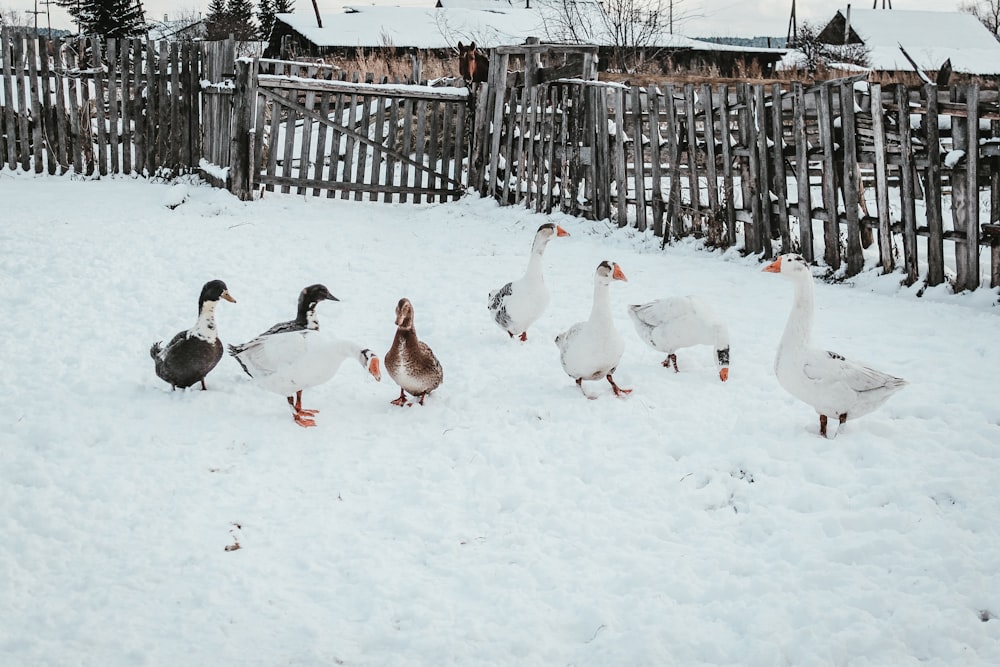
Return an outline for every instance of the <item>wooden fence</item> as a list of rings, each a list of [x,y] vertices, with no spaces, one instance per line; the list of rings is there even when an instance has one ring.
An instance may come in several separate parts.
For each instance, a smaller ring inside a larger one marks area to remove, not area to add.
[[[256,188],[346,198],[420,203],[459,198],[465,191],[465,165],[469,155],[468,92],[465,88],[442,88],[360,80],[346,81],[346,75],[328,66],[268,60],[238,62],[236,81],[236,136],[249,138],[247,146],[233,161],[232,186],[234,193],[246,199]]]
[[[0,159],[7,168],[54,174],[70,171],[90,176],[111,174],[172,175],[196,170],[203,158],[224,167],[229,163],[230,98],[221,103],[211,93],[232,90],[233,42],[193,43],[148,42],[138,39],[109,39],[83,38],[66,42],[24,36],[5,29],[0,34]]]
[[[801,84],[673,85],[644,88],[577,80],[553,81],[534,87],[506,86],[502,74],[478,95],[476,141],[469,186],[506,204],[520,203],[540,211],[554,210],[651,230],[665,241],[691,235],[703,237],[711,247],[736,247],[768,258],[779,252],[799,252],[811,260],[819,258],[833,271],[849,277],[865,268],[865,249],[877,241],[877,260],[886,273],[901,267],[908,284],[923,278],[929,286],[945,282],[947,267],[957,290],[979,287],[981,245],[992,246],[991,286],[1000,285],[1000,127],[995,92],[988,101],[975,86],[942,92],[932,85],[912,91],[898,85],[884,89],[856,78],[807,87]]]

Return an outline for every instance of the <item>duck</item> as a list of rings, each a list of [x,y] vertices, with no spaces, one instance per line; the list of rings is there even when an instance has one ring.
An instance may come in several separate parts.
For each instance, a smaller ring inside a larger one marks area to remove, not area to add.
[[[423,406],[426,395],[439,387],[443,381],[443,367],[429,346],[418,338],[414,326],[414,309],[410,300],[402,297],[397,304],[395,322],[397,329],[391,348],[385,355],[385,367],[390,376],[400,387],[400,396],[391,403],[400,407],[410,405],[406,397],[406,392],[419,398],[419,404]]]
[[[613,377],[624,351],[624,339],[614,325],[610,304],[609,285],[615,280],[628,281],[618,263],[603,260],[595,271],[593,304],[589,320],[575,324],[555,338],[555,342],[560,351],[560,359],[564,370],[570,376],[588,399],[598,398],[587,393],[582,384],[583,380],[594,380],[607,379],[616,397],[623,397],[631,393],[631,389],[620,388],[615,382]]]
[[[171,385],[172,389],[187,388],[200,382],[202,390],[206,390],[205,376],[219,363],[223,353],[223,345],[217,334],[215,319],[215,308],[220,299],[235,303],[235,299],[231,296],[225,283],[221,280],[212,280],[204,284],[198,300],[198,319],[192,328],[177,333],[165,347],[160,340],[151,346],[150,355],[154,362],[156,375]]]
[[[313,284],[301,289],[297,302],[297,314],[295,319],[275,324],[259,336],[264,336],[279,333],[306,330],[319,330],[319,323],[316,311],[318,304],[323,300],[338,301],[340,300],[332,294],[324,284]]]
[[[799,254],[783,254],[765,267],[762,272],[779,274],[794,284],[794,298],[792,308],[777,351],[774,368],[779,384],[793,396],[813,407],[819,415],[820,435],[827,438],[828,419],[836,419],[841,426],[849,419],[856,419],[877,409],[908,383],[904,380],[848,359],[840,354],[813,346],[811,341],[814,312],[814,280],[808,262]]]
[[[702,299],[694,296],[676,296],[628,306],[628,313],[640,338],[654,349],[668,355],[661,365],[667,368],[673,367],[679,373],[676,350],[692,346],[705,344],[714,346],[719,377],[723,382],[727,381],[729,373],[730,351],[728,326],[718,316],[713,308]]]
[[[329,336],[314,329],[304,329],[263,334],[244,344],[229,346],[229,352],[239,363],[248,376],[261,388],[285,397],[292,410],[294,422],[303,428],[316,426],[315,416],[320,410],[302,408],[302,391],[321,385],[334,377],[345,359],[355,359],[377,381],[381,381],[380,360],[371,350],[350,341]]]
[[[535,235],[527,268],[523,276],[489,293],[488,300],[488,308],[498,326],[506,331],[512,339],[518,336],[521,341],[527,341],[527,330],[541,315],[547,307],[550,299],[543,277],[542,268],[542,256],[550,240],[555,237],[569,236],[569,232],[552,222],[540,225]]]

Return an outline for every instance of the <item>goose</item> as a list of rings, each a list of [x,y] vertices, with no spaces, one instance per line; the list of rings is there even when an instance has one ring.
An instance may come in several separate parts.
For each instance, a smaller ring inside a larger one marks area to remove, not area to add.
[[[596,399],[584,390],[581,381],[607,379],[617,397],[632,393],[632,389],[622,389],[614,382],[613,375],[624,351],[624,339],[614,326],[610,307],[609,286],[613,280],[628,281],[618,264],[604,260],[595,271],[593,304],[590,318],[586,321],[577,323],[554,339],[559,349],[561,362],[564,370],[576,383],[587,398]]]
[[[223,346],[217,335],[214,312],[216,305],[221,298],[235,304],[235,300],[229,293],[226,284],[220,280],[213,280],[205,283],[200,294],[198,304],[199,315],[194,327],[176,334],[165,347],[158,341],[151,346],[150,355],[154,361],[156,375],[170,384],[173,390],[179,387],[186,388],[200,382],[202,390],[206,390],[205,377],[217,365],[223,354]]]
[[[491,292],[488,297],[488,309],[492,313],[494,321],[512,337],[518,336],[522,342],[527,340],[527,328],[539,318],[549,304],[549,294],[544,282],[542,271],[542,256],[549,241],[554,237],[569,236],[568,232],[560,226],[547,222],[539,227],[535,236],[527,268],[523,276]]]
[[[671,365],[678,372],[676,350],[701,344],[713,345],[720,378],[724,383],[728,378],[730,354],[728,327],[718,316],[710,305],[697,297],[689,296],[678,296],[665,298],[638,305],[630,305],[627,309],[639,337],[654,349],[669,354],[661,364],[668,369]]]
[[[792,395],[813,407],[819,415],[820,435],[827,437],[827,423],[830,418],[837,419],[842,426],[849,418],[858,418],[880,407],[888,398],[906,385],[906,381],[847,359],[840,354],[811,346],[811,338],[814,310],[814,281],[809,265],[800,254],[784,254],[764,268],[763,272],[776,273],[792,281],[794,288],[794,302],[775,358],[775,373],[780,385]]]
[[[317,426],[314,417],[320,410],[302,408],[302,391],[326,383],[336,374],[345,359],[354,359],[379,382],[381,378],[379,359],[372,351],[349,341],[328,336],[314,329],[299,329],[290,331],[263,334],[242,345],[229,345],[229,352],[257,385],[266,390],[284,396],[291,407],[295,423],[303,427]]]
[[[390,403],[399,406],[410,405],[406,398],[406,392],[419,398],[419,404],[423,405],[425,396],[443,383],[443,370],[441,364],[427,344],[419,340],[414,328],[414,310],[411,302],[406,298],[401,298],[397,304],[395,322],[397,329],[391,348],[385,355],[385,366],[390,376],[400,387],[400,396]]]

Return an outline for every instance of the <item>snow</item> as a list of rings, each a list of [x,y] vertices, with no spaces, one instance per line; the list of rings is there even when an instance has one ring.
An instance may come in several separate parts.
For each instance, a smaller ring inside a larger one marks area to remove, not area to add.
[[[816,342],[910,381],[878,412],[843,426],[835,440],[820,439],[815,413],[779,389],[772,362],[791,302],[791,285],[739,252],[707,252],[691,240],[661,250],[652,236],[561,215],[543,216],[472,196],[448,204],[388,204],[274,194],[248,203],[190,180],[171,185],[118,177],[89,182],[0,171],[1,225],[0,507],[0,664],[580,665],[958,665],[1000,664],[1000,517],[997,289],[954,295],[944,285],[923,292],[870,270],[841,285],[817,282]],[[172,391],[154,375],[148,346],[194,324],[200,286],[223,278],[238,303],[221,303],[215,312],[222,341],[236,344],[291,316],[301,287],[323,281],[340,300],[319,305],[322,329],[385,353],[394,333],[394,306],[405,295],[415,304],[417,332],[443,361],[446,381],[421,407],[393,407],[398,390],[386,374],[380,383],[349,361],[328,384],[305,392],[304,404],[321,409],[314,429],[296,427],[284,400],[254,386],[228,356],[207,378],[208,391]],[[611,285],[612,310],[627,347],[614,378],[632,397],[616,400],[606,383],[586,383],[600,398],[588,402],[560,366],[553,336],[589,314],[595,267],[604,259],[619,263],[629,280]],[[625,305],[689,292],[703,295],[729,324],[732,352],[731,380],[720,383],[709,346],[681,350],[677,375],[633,331]],[[523,343],[512,341],[489,319],[485,295],[523,272],[537,225],[550,220],[572,234],[549,243],[543,262],[553,302]]]

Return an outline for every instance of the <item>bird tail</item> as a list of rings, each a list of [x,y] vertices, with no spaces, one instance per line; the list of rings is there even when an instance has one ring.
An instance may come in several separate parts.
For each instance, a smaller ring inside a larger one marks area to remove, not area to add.
[[[229,354],[234,357],[246,374],[252,378],[253,376],[246,365],[242,360],[239,355],[246,350],[244,347],[230,344],[228,347]]]
[[[162,349],[162,341],[158,341],[151,346],[150,351],[150,355],[155,361],[159,356]]]

